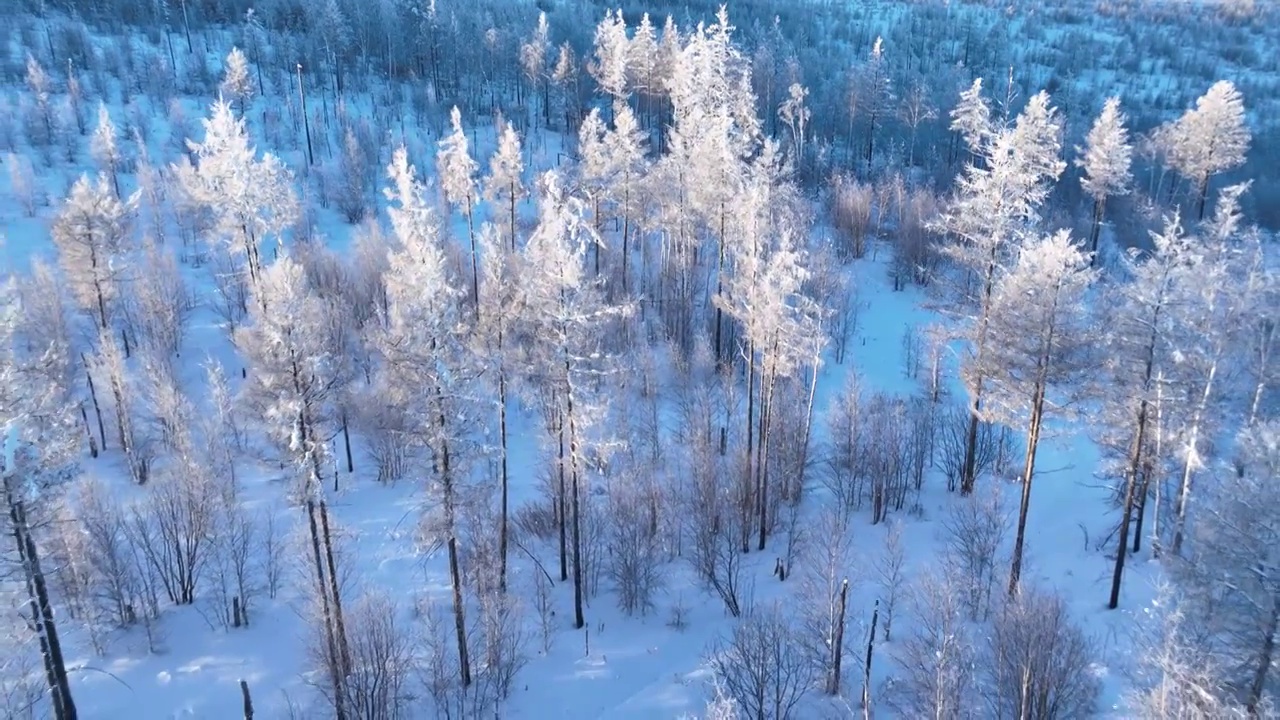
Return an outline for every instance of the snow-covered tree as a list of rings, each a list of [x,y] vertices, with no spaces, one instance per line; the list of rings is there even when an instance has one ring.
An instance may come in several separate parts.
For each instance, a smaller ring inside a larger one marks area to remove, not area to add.
[[[1089,248],[1096,256],[1100,231],[1103,220],[1105,204],[1108,198],[1127,194],[1130,190],[1132,153],[1125,115],[1121,112],[1119,97],[1110,97],[1105,104],[1101,114],[1095,121],[1086,139],[1086,148],[1076,150],[1080,156],[1074,163],[1085,171],[1081,178],[1081,186],[1094,202]]]
[[[326,189],[335,205],[349,224],[359,223],[368,211],[369,195],[367,191],[368,179],[368,158],[354,128],[348,126],[343,134],[342,150],[341,154],[332,167],[326,180]]]
[[[325,303],[310,286],[302,264],[285,252],[262,271],[256,294],[258,302],[251,304],[247,323],[235,331],[235,343],[247,365],[247,378],[242,388],[243,400],[261,416],[266,434],[307,480],[303,487],[308,496],[325,478],[327,445],[333,433],[334,415],[333,403],[346,379],[341,372],[342,359],[330,355],[334,346]]]
[[[748,403],[745,430],[748,475],[754,487],[751,493],[758,516],[758,548],[764,550],[771,506],[769,475],[773,399],[779,382],[809,368],[816,374],[825,337],[822,327],[823,311],[804,289],[809,277],[806,253],[795,236],[804,230],[787,213],[792,189],[779,182],[779,169],[769,165],[777,161],[776,144],[767,140],[765,150],[754,166],[746,189],[732,206],[736,242],[730,254],[733,270],[713,301],[742,326],[743,355],[748,361]],[[753,437],[758,423],[759,437]]]
[[[1115,472],[1124,482],[1115,562],[1109,601],[1109,608],[1117,608],[1132,523],[1142,521],[1134,515],[1146,497],[1151,476],[1160,466],[1154,454],[1156,410],[1162,375],[1172,354],[1174,308],[1184,299],[1190,277],[1187,272],[1192,240],[1184,234],[1177,213],[1167,219],[1161,232],[1152,232],[1152,248],[1148,253],[1132,252],[1124,260],[1129,281],[1107,286],[1106,301],[1100,303],[1105,321],[1107,357],[1100,375],[1102,409],[1096,426],[1102,446],[1117,457]]]
[[[867,138],[865,161],[868,168],[872,166],[877,128],[892,114],[892,106],[894,99],[889,68],[885,58],[882,38],[877,37],[870,52],[869,57],[859,74],[859,110],[867,119]]]
[[[477,193],[476,174],[479,165],[471,158],[467,136],[462,126],[460,110],[455,106],[451,110],[451,133],[440,140],[436,158],[437,175],[446,200],[450,205],[463,209],[467,222],[470,245],[472,300],[475,305],[476,318],[480,317],[479,264],[473,213]],[[509,177],[503,180],[507,192],[514,195],[515,190]],[[518,179],[519,169],[514,171]]]
[[[279,158],[266,152],[259,160],[255,148],[250,144],[244,119],[235,116],[228,101],[218,100],[212,107],[210,117],[202,121],[206,135],[201,142],[187,141],[196,163],[173,165],[173,171],[188,197],[212,213],[217,238],[228,245],[231,253],[244,253],[247,273],[251,286],[258,285],[262,271],[260,243],[293,225],[299,215],[299,202],[293,189],[291,175]]]
[[[122,156],[118,141],[118,132],[112,121],[105,103],[99,103],[98,122],[90,140],[90,151],[93,158],[99,165],[99,171],[110,176],[115,194],[120,198],[120,189],[118,177]]]
[[[1230,366],[1238,360],[1239,339],[1253,317],[1251,295],[1256,286],[1244,271],[1250,266],[1253,254],[1247,250],[1258,240],[1256,231],[1245,227],[1239,200],[1250,185],[1246,184],[1227,187],[1220,193],[1212,218],[1200,228],[1200,242],[1190,254],[1187,285],[1188,297],[1173,308],[1174,363],[1167,373],[1177,393],[1171,398],[1179,408],[1168,424],[1177,442],[1180,468],[1174,506],[1172,552],[1180,552],[1197,474],[1208,465],[1209,441],[1225,429],[1237,411],[1222,401],[1230,398]]]
[[[779,105],[778,114],[791,135],[791,142],[792,162],[798,167],[803,162],[804,154],[804,145],[807,138],[807,131],[812,111],[806,106],[805,101],[809,94],[809,89],[797,83],[793,83],[788,90],[788,97]]]
[[[514,127],[509,123],[504,123],[499,134],[498,148],[489,160],[490,172],[484,181],[483,190],[485,198],[496,205],[502,202],[502,223],[507,231],[511,251],[516,251],[518,229],[516,208],[518,202],[525,196],[526,191],[522,178],[524,167],[520,138]]]
[[[247,57],[238,47],[233,47],[226,58],[223,78],[219,86],[219,90],[223,98],[228,101],[236,103],[240,116],[245,114],[247,105],[254,93],[254,84],[251,77]]]
[[[1026,445],[1020,508],[1010,573],[1009,592],[1014,596],[1019,586],[1032,486],[1035,478],[1037,452],[1046,412],[1064,412],[1075,395],[1070,385],[1092,367],[1090,325],[1084,306],[1085,294],[1097,274],[1089,268],[1088,258],[1074,245],[1067,231],[1061,231],[1027,243],[1021,248],[1016,262],[993,288],[988,330],[990,345],[980,361],[985,367],[977,370],[988,380],[987,404],[982,411],[985,418],[1011,426],[1025,424]],[[973,373],[976,368],[967,364],[964,372]]]
[[[407,429],[414,445],[428,454],[434,471],[433,484],[439,491],[440,522],[431,532],[433,540],[443,541],[448,550],[460,676],[464,687],[472,683],[459,556],[458,518],[468,418],[466,411],[477,403],[465,394],[473,379],[463,344],[463,328],[457,316],[457,290],[449,273],[437,222],[403,146],[396,151],[388,171],[392,184],[387,193],[394,205],[388,210],[399,247],[391,253],[385,279],[389,309],[385,324],[377,338],[377,346],[384,359],[386,401],[407,408]]]
[[[972,492],[975,479],[976,441],[985,385],[986,354],[989,348],[988,325],[995,286],[1010,259],[1017,256],[1019,245],[1032,234],[1053,181],[1057,179],[1066,166],[1059,158],[1062,124],[1046,93],[1034,95],[1012,127],[991,134],[979,127],[973,136],[979,143],[981,165],[971,163],[959,180],[955,197],[941,217],[937,227],[951,234],[953,242],[942,249],[962,276],[956,279],[959,304],[966,339],[969,371],[965,375],[972,411],[961,483],[962,494]]]
[[[624,100],[628,94],[629,41],[626,24],[621,9],[614,11],[606,11],[605,17],[596,27],[594,38],[594,61],[588,65],[588,70],[596,81],[602,93],[617,101]]]
[[[59,263],[67,277],[75,298],[82,309],[94,316],[100,328],[109,328],[115,299],[120,295],[125,277],[131,220],[137,201],[136,195],[123,202],[118,198],[104,173],[94,183],[84,174],[77,180],[53,222],[51,234],[58,251]]]
[[[1198,218],[1203,219],[1206,211],[1209,184],[1212,177],[1243,164],[1251,141],[1251,133],[1245,122],[1245,109],[1242,96],[1231,81],[1222,80],[1216,83],[1196,102],[1196,107],[1189,110],[1178,119],[1157,129],[1154,138],[1163,151],[1166,161],[1176,172],[1193,185],[1196,194]]]
[[[550,109],[549,86],[553,67],[549,65],[551,61],[552,46],[550,40],[550,31],[545,12],[540,12],[538,22],[532,34],[520,47],[520,63],[526,77],[535,88],[541,86],[543,123],[550,124]]]
[[[971,155],[976,159],[983,153],[983,149],[995,131],[992,122],[990,105],[982,95],[983,79],[979,77],[975,79],[971,86],[960,93],[959,101],[950,113],[951,122],[950,129],[959,133]]]
[[[1280,475],[1280,420],[1267,420],[1243,431],[1238,439],[1239,470],[1225,472],[1204,490],[1202,510],[1197,516],[1186,589],[1203,608],[1206,620],[1219,641],[1220,657],[1230,678],[1238,678],[1239,697],[1252,716],[1263,706],[1275,705],[1270,679],[1280,637],[1280,486],[1275,482]]]
[[[613,355],[606,350],[604,333],[612,322],[630,312],[630,306],[608,306],[602,301],[598,284],[585,276],[584,260],[590,244],[602,242],[585,216],[585,203],[567,192],[558,174],[550,170],[539,179],[539,222],[524,248],[522,273],[530,335],[537,339],[530,351],[534,354],[534,367],[554,393],[566,433],[565,463],[570,482],[568,502],[572,528],[575,628],[584,627],[583,505],[590,500],[584,491],[591,465],[590,457],[603,447],[592,441],[593,427],[599,427],[600,398],[589,379],[601,376],[609,367]]]
[[[47,502],[53,501],[58,488],[77,474],[74,458],[75,433],[67,387],[49,383],[53,376],[44,372],[44,365],[57,359],[50,355],[57,347],[26,344],[15,335],[23,308],[13,278],[7,276],[0,285],[0,486],[3,496],[6,521],[5,534],[13,540],[17,561],[14,575],[26,589],[22,596],[14,598],[22,618],[39,646],[46,692],[55,719],[73,720],[76,716],[55,608],[56,595],[52,592],[41,559],[46,554],[36,534],[32,514],[37,518]]]

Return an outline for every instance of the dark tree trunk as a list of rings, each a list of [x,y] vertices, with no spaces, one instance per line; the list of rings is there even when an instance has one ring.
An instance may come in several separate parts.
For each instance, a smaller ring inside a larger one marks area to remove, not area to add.
[[[1010,596],[1016,595],[1019,585],[1022,566],[1026,528],[1033,479],[1045,397],[1045,381],[1042,377],[1037,383],[1032,403],[1032,409],[1029,423],[1020,507],[1011,567],[1008,591]]]
[[[842,583],[840,592],[838,618],[832,652],[832,668],[828,686],[828,695],[839,696],[842,682],[843,643],[847,605],[848,582],[847,577]]]
[[[31,535],[24,504],[17,496],[9,477],[3,481],[12,525],[11,529],[25,576],[29,604],[32,614],[31,620],[39,639],[46,677],[56,720],[76,720],[77,713],[71,692],[53,610],[40,562],[38,549]]]

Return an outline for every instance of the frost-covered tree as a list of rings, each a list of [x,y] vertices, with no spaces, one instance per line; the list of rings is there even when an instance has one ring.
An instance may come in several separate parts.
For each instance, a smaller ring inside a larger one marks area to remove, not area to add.
[[[1012,127],[995,132],[976,131],[981,164],[970,164],[958,182],[956,194],[936,226],[952,235],[953,242],[942,249],[961,276],[955,279],[969,371],[964,375],[971,403],[971,417],[961,481],[962,494],[972,493],[976,476],[976,446],[986,380],[989,322],[995,287],[1010,259],[1017,256],[1019,245],[1032,234],[1052,184],[1066,167],[1059,158],[1062,123],[1045,92],[1032,97]]]
[[[984,418],[1011,426],[1024,425],[1026,433],[1025,461],[1021,477],[1022,491],[1011,564],[1009,592],[1012,597],[1018,591],[1038,446],[1046,412],[1065,412],[1075,394],[1069,386],[1092,367],[1090,325],[1084,306],[1085,293],[1096,276],[1084,254],[1075,246],[1066,230],[1024,244],[1013,267],[994,286],[989,321],[990,347],[981,360],[986,368],[965,367],[965,373],[981,372],[989,383],[988,403],[983,410]]]
[[[385,324],[377,336],[377,347],[384,360],[386,402],[404,407],[412,443],[429,456],[439,494],[440,519],[431,536],[447,546],[451,582],[460,678],[464,686],[471,685],[471,674],[460,563],[458,519],[468,420],[467,410],[477,403],[466,394],[472,380],[457,310],[458,291],[448,271],[437,220],[407,158],[407,151],[402,147],[396,151],[388,171],[392,186],[386,194],[394,204],[388,210],[399,247],[390,254],[385,279],[389,309]]]
[[[1177,214],[1166,219],[1163,231],[1151,233],[1153,248],[1147,253],[1132,251],[1124,260],[1129,281],[1106,287],[1106,301],[1100,303],[1105,321],[1107,356],[1100,375],[1102,407],[1098,428],[1103,447],[1117,456],[1115,472],[1124,484],[1109,607],[1117,608],[1132,524],[1142,520],[1134,515],[1145,499],[1152,473],[1160,466],[1154,454],[1157,401],[1162,388],[1161,375],[1171,358],[1174,308],[1184,299],[1190,277],[1186,272],[1192,240],[1183,231]]]
[[[118,141],[118,132],[110,116],[105,103],[99,103],[98,121],[90,140],[90,150],[92,158],[98,163],[100,172],[110,176],[115,194],[120,198],[119,172],[122,156]]]
[[[346,379],[340,371],[342,360],[330,354],[335,344],[329,335],[335,330],[328,321],[324,302],[308,283],[304,267],[289,254],[285,253],[263,270],[256,293],[258,301],[251,306],[246,324],[235,331],[234,340],[247,365],[247,378],[241,389],[243,400],[260,415],[267,435],[293,464],[308,476],[308,484],[321,482],[327,473],[325,459],[334,419],[333,402]]]
[[[1175,363],[1167,373],[1177,392],[1173,399],[1179,408],[1169,424],[1177,441],[1179,458],[1178,483],[1174,500],[1172,552],[1180,552],[1197,474],[1207,465],[1209,441],[1222,431],[1235,412],[1222,401],[1229,398],[1229,367],[1238,360],[1239,338],[1253,312],[1251,300],[1257,284],[1245,274],[1254,254],[1248,250],[1258,242],[1257,231],[1245,227],[1239,199],[1248,188],[1248,183],[1225,188],[1219,196],[1212,218],[1200,229],[1201,240],[1187,259],[1193,276],[1188,280],[1189,301],[1179,302],[1174,310]]]
[[[1083,189],[1094,201],[1092,224],[1088,247],[1096,259],[1100,231],[1103,221],[1105,204],[1108,198],[1126,194],[1130,191],[1132,155],[1125,115],[1121,112],[1119,97],[1111,97],[1105,103],[1101,114],[1095,121],[1086,138],[1086,148],[1077,148],[1078,158],[1074,163],[1084,171],[1080,181]]]
[[[361,144],[354,128],[348,126],[343,134],[342,151],[326,180],[326,188],[337,208],[348,223],[354,224],[362,221],[368,211],[369,199],[367,190],[368,180],[368,160],[364,146]]]
[[[224,99],[236,103],[240,116],[245,114],[247,105],[254,93],[254,86],[246,56],[238,47],[233,47],[226,58],[223,78],[219,86],[219,91]]]
[[[468,138],[462,127],[460,110],[455,105],[451,111],[451,133],[440,140],[436,158],[437,175],[446,200],[451,206],[463,209],[466,218],[470,245],[472,300],[475,304],[476,318],[480,317],[480,303],[478,253],[473,213],[477,193],[476,174],[478,166],[470,155]],[[507,192],[515,193],[507,178]]]
[[[611,98],[614,102],[625,100],[628,94],[629,40],[627,34],[627,27],[621,9],[614,11],[607,11],[605,16],[596,28],[594,38],[594,61],[588,65],[588,70],[596,81],[601,92]]]
[[[805,102],[809,94],[809,89],[797,83],[793,83],[788,90],[788,97],[780,105],[778,109],[779,117],[787,128],[790,135],[791,143],[792,162],[798,167],[803,161],[804,155],[804,145],[807,138],[808,125],[811,118],[811,110],[806,106]]]
[[[1196,602],[1204,605],[1205,619],[1219,641],[1220,657],[1230,678],[1238,678],[1239,697],[1250,714],[1255,714],[1262,705],[1275,705],[1271,679],[1280,635],[1280,488],[1275,481],[1280,475],[1280,420],[1267,420],[1243,431],[1238,438],[1238,471],[1228,471],[1207,487],[1193,530],[1194,544],[1187,570],[1188,589]]]
[[[1230,81],[1223,80],[1216,83],[1196,102],[1196,107],[1189,110],[1178,119],[1157,129],[1153,139],[1163,152],[1167,162],[1176,172],[1193,185],[1197,203],[1197,217],[1203,220],[1206,210],[1209,184],[1212,177],[1243,164],[1251,141],[1251,134],[1245,120],[1245,109],[1242,96]]]
[[[882,38],[877,37],[859,77],[860,86],[858,91],[860,112],[867,118],[867,137],[865,159],[867,169],[871,168],[874,156],[875,140],[877,128],[891,115],[894,98],[891,82],[891,76],[885,56]]]
[[[257,286],[262,270],[260,243],[293,225],[299,215],[299,202],[293,189],[291,175],[279,158],[268,152],[258,159],[256,149],[250,144],[244,119],[235,116],[228,101],[220,100],[212,105],[211,116],[202,122],[206,134],[201,142],[186,141],[196,163],[173,165],[173,171],[186,194],[198,205],[206,208],[213,216],[216,239],[226,243],[233,254],[243,253],[250,286]]]
[[[550,124],[550,109],[549,86],[553,67],[549,65],[551,61],[552,46],[550,40],[550,31],[545,12],[540,12],[538,22],[529,38],[520,45],[520,63],[526,77],[533,86],[541,88],[543,124]]]
[[[72,695],[54,604],[55,599],[41,559],[46,554],[34,530],[45,504],[55,500],[57,489],[75,476],[74,449],[75,433],[67,387],[49,383],[53,377],[44,371],[44,366],[55,360],[56,347],[21,343],[17,335],[22,306],[13,278],[5,278],[0,287],[0,483],[3,494],[6,534],[12,539],[17,561],[14,574],[26,589],[23,595],[15,598],[24,622],[38,643],[49,706],[56,720],[73,720],[78,716]]]
[[[976,162],[995,131],[992,122],[990,105],[982,95],[983,79],[979,77],[975,79],[971,86],[960,93],[959,101],[950,113],[952,131],[959,133],[971,155]]]
[[[598,431],[601,398],[592,379],[602,376],[610,366],[614,355],[606,350],[604,334],[611,323],[630,312],[630,306],[609,306],[603,302],[598,284],[585,276],[584,260],[590,244],[602,242],[585,217],[585,203],[566,191],[558,174],[550,170],[539,181],[539,222],[523,251],[526,312],[525,321],[533,338],[534,367],[554,393],[565,432],[565,466],[569,477],[568,500],[572,531],[572,546],[575,628],[585,626],[584,608],[583,545],[584,504],[590,500],[584,490],[591,467],[591,458],[604,449],[599,443],[592,444],[593,431]]]
[[[734,271],[716,296],[715,303],[742,326],[743,355],[748,361],[748,400],[745,431],[748,472],[759,523],[758,549],[765,547],[772,504],[769,473],[774,394],[782,379],[792,377],[806,367],[816,372],[826,335],[822,330],[822,309],[804,290],[809,277],[806,253],[793,234],[803,230],[789,222],[786,212],[788,188],[777,183],[776,168],[767,168],[770,153],[776,158],[776,147],[769,141],[764,158],[755,167],[752,180],[733,208],[735,234],[739,239],[731,255]]]
[[[26,121],[26,132],[28,140],[35,146],[47,148],[57,139],[59,131],[58,117],[53,106],[51,80],[44,69],[34,56],[27,53],[25,82],[31,94],[31,105]]]
[[[84,174],[77,180],[53,222],[51,234],[58,251],[59,264],[68,279],[75,299],[82,309],[94,316],[100,328],[107,329],[110,325],[114,302],[121,293],[128,261],[126,255],[129,248],[131,219],[137,202],[137,194],[123,202],[116,196],[105,174],[100,176],[95,184]]]
[[[522,178],[524,167],[520,138],[514,127],[509,122],[503,124],[499,133],[498,148],[489,161],[490,172],[484,181],[483,190],[485,198],[496,205],[502,203],[502,223],[507,231],[511,252],[516,250],[518,229],[516,208],[518,202],[527,194]]]

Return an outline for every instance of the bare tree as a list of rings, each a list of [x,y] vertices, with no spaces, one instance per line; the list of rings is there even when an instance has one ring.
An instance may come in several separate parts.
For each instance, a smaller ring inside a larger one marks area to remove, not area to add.
[[[1059,596],[1035,587],[1021,587],[1019,592],[1007,600],[996,614],[986,649],[985,663],[987,670],[983,693],[991,717],[1036,720],[1091,717],[1096,709],[1100,688],[1099,682],[1093,671],[1096,653],[1093,642],[1071,619],[1065,603]]]
[[[361,597],[347,614],[347,626],[351,657],[351,670],[345,680],[352,720],[398,720],[409,716],[409,705],[413,692],[410,684],[415,664],[416,637],[412,629],[397,618],[398,610],[393,600],[385,594],[374,592]]]
[[[776,604],[751,610],[736,626],[730,639],[715,648],[709,662],[712,672],[724,688],[725,694],[732,699],[746,716],[758,720],[784,720],[795,717],[796,708],[818,678],[819,668],[815,665],[787,619],[789,614]]]
[[[961,611],[963,591],[957,578],[951,573],[928,572],[914,581],[909,590],[908,601],[913,621],[909,631],[891,651],[899,667],[891,682],[892,692],[887,693],[888,704],[906,717],[933,718],[937,720],[957,720],[972,716],[975,707],[976,671],[977,654],[974,649],[975,638]]]
[[[962,591],[962,603],[973,620],[986,620],[991,611],[997,556],[1008,533],[1010,522],[999,493],[994,491],[975,498],[971,496],[963,498],[954,505],[948,518],[943,521],[944,536],[949,555],[948,562],[955,568],[957,575],[953,580]]]
[[[609,492],[605,543],[609,558],[607,572],[614,585],[620,608],[629,615],[646,614],[653,609],[655,596],[663,584],[663,557],[656,525],[656,509],[642,489],[634,486],[640,482],[639,472],[625,477],[615,479]]]
[[[821,669],[826,693],[838,695],[842,685],[842,667],[845,660],[855,654],[851,643],[845,643],[845,636],[850,624],[847,611],[850,565],[853,558],[848,514],[842,507],[826,507],[817,518],[814,529],[814,541],[801,566],[799,619],[801,639],[815,667]]]

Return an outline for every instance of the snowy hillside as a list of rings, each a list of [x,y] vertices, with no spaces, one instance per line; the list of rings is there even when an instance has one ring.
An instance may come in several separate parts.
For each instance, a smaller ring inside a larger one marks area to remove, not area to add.
[[[5,511],[0,519],[0,716],[18,718],[966,718],[1206,718],[1272,716],[1280,606],[1280,442],[1274,356],[1278,291],[1273,220],[1276,86],[1266,10],[1231,2],[1208,12],[1192,43],[1187,16],[1147,2],[1110,3],[1090,21],[1067,8],[991,8],[979,3],[743,3],[742,9],[664,2],[607,12],[589,2],[271,2],[251,10],[237,0],[144,4],[102,2],[13,5],[0,62],[0,275],[0,410]],[[1158,47],[1130,67],[1125,48],[1144,31]]]

